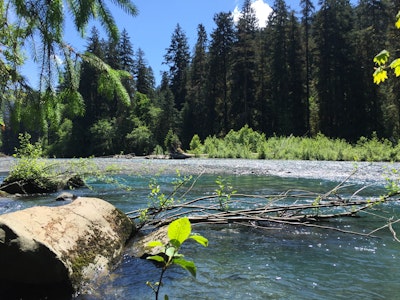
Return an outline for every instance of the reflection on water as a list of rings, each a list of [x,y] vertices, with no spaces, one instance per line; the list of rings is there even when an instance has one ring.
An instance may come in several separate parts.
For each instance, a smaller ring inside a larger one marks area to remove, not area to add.
[[[181,249],[187,259],[194,261],[198,268],[198,275],[195,279],[179,268],[173,268],[167,271],[162,294],[168,294],[171,299],[345,299],[351,297],[359,299],[396,299],[400,294],[399,244],[394,242],[389,232],[379,232],[379,238],[371,238],[344,234],[337,232],[298,227],[287,227],[268,229],[256,229],[233,226],[194,226],[193,230],[207,237],[210,243],[208,249],[190,242]],[[116,299],[154,299],[151,290],[145,285],[146,281],[157,281],[160,270],[148,261],[131,257],[128,249],[126,255],[112,274],[90,293],[74,298],[79,300]],[[282,192],[289,189],[300,189],[323,193],[334,187],[338,183],[321,180],[314,180],[245,175],[247,176],[228,176],[235,190],[241,193],[265,195]],[[126,177],[121,177],[133,190],[128,192],[100,183],[93,182],[94,190],[75,190],[78,195],[101,197],[125,211],[147,206],[148,183],[149,177]],[[3,213],[35,205],[60,205],[54,201],[55,195],[30,199],[23,198],[16,200],[0,199],[0,212]],[[367,232],[384,224],[378,217],[364,216],[358,219],[330,221],[351,230],[363,230]],[[215,176],[203,175],[187,197],[196,197],[212,193],[216,189]],[[382,187],[376,186],[365,190],[358,196],[365,197],[377,196],[383,192]],[[383,207],[399,218],[400,211],[395,204]],[[360,187],[352,186],[342,191],[348,197]],[[159,182],[170,182],[172,177],[162,176]]]

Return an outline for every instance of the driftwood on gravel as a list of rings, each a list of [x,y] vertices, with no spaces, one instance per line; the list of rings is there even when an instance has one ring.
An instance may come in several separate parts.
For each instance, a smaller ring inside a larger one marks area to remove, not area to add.
[[[357,195],[366,187],[356,190],[349,198],[344,198],[340,195],[340,191],[351,186],[346,183],[351,175],[331,190],[324,194],[320,194],[302,190],[290,190],[274,195],[253,195],[237,194],[213,195],[202,197],[176,204],[148,208],[147,212],[146,221],[141,225],[147,228],[160,228],[183,216],[187,216],[192,224],[234,224],[259,228],[276,228],[283,225],[290,225],[314,227],[367,236],[371,235],[380,229],[387,228],[393,233],[394,238],[397,238],[391,225],[398,222],[387,218],[387,224],[372,232],[358,232],[347,230],[335,223],[328,221],[339,218],[357,218],[363,212],[385,202],[396,201],[395,194],[369,199],[363,199]],[[127,213],[131,218],[137,222],[143,217],[143,211],[137,210]]]

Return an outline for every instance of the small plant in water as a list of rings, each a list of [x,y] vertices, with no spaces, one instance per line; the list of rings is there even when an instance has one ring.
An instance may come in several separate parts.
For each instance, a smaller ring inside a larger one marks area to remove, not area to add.
[[[178,192],[187,183],[191,181],[193,177],[191,176],[182,176],[178,170],[176,170],[177,176],[172,182],[173,188],[174,189],[167,194],[163,192],[158,180],[155,178],[151,178],[149,182],[149,187],[150,191],[148,197],[149,200],[148,207],[140,210],[139,223],[139,228],[145,226],[146,222],[152,218],[156,215],[168,209],[181,201],[187,192],[187,191],[179,195]]]
[[[204,237],[200,235],[192,234],[191,229],[191,222],[185,217],[173,221],[168,227],[168,242],[165,244],[160,241],[152,241],[147,244],[148,248],[160,247],[160,254],[148,257],[147,259],[155,261],[162,265],[159,281],[153,283],[148,281],[146,284],[152,289],[155,295],[155,299],[159,300],[159,294],[165,272],[169,268],[173,265],[177,265],[188,271],[192,276],[196,277],[196,267],[194,262],[186,260],[182,254],[179,251],[183,243],[188,239],[192,239],[207,248],[208,244],[208,240]],[[170,299],[166,294],[163,299]]]
[[[393,168],[393,169],[387,171],[386,173],[387,173],[385,178],[386,182],[385,188],[386,188],[389,197],[400,193],[400,179],[399,172],[397,169]]]
[[[229,205],[231,200],[232,194],[233,196],[236,192],[228,180],[219,176],[218,176],[215,182],[217,182],[216,183],[218,187],[215,191],[218,197],[220,208],[221,210],[225,211],[229,210]]]

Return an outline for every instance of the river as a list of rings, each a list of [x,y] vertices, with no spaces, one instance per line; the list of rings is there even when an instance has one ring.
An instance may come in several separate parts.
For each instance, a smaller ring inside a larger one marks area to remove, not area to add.
[[[196,278],[191,277],[187,272],[176,267],[167,271],[161,295],[167,294],[172,299],[349,299],[398,299],[400,295],[400,264],[399,245],[388,230],[379,231],[376,237],[366,237],[325,230],[291,226],[265,230],[231,226],[194,226],[193,231],[201,234],[209,239],[209,247],[205,248],[189,242],[181,249],[186,258],[194,261],[198,269]],[[124,173],[117,177],[133,189],[127,192],[109,184],[92,181],[93,190],[83,189],[74,191],[77,195],[101,197],[125,211],[147,206],[147,201],[149,178],[158,173],[157,178],[164,188],[168,188],[177,168],[184,174],[203,174],[188,195],[187,199],[210,194],[216,189],[215,180],[217,175],[222,174],[239,193],[264,195],[283,192],[289,189],[301,189],[321,193],[325,193],[358,169],[348,180],[348,187],[342,190],[342,196],[349,197],[362,186],[369,186],[357,196],[363,198],[374,198],[384,193],[385,179],[392,168],[400,168],[400,164],[380,163],[323,162],[243,160],[214,160],[192,159],[181,161],[164,160],[124,159],[102,159],[97,164],[115,164],[125,167]],[[69,299],[81,300],[154,299],[151,290],[146,285],[146,281],[157,281],[160,271],[148,261],[132,257],[129,246],[122,260],[110,276],[97,284],[92,291]],[[0,203],[0,214],[36,205],[61,205],[54,201],[55,195],[13,199],[1,198]],[[335,220],[340,227],[349,230],[368,232],[386,223],[376,215],[361,214],[361,218]],[[379,214],[381,209],[396,218],[400,218],[400,210],[397,202],[385,205],[373,212]],[[6,172],[11,162],[0,161],[0,171]]]

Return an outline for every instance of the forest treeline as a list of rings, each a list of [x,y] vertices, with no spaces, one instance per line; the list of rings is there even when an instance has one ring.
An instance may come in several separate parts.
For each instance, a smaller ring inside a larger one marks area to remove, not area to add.
[[[286,136],[316,136],[320,134],[333,139],[340,138],[354,143],[362,137],[387,138],[396,145],[400,135],[400,82],[392,78],[379,87],[373,83],[372,75],[374,68],[373,57],[385,48],[398,57],[400,45],[399,33],[394,26],[396,12],[400,10],[400,1],[361,0],[353,5],[349,0],[321,0],[317,3],[307,0],[299,0],[301,11],[294,12],[283,0],[275,0],[266,26],[260,28],[250,0],[245,0],[239,20],[235,23],[231,12],[216,13],[214,17],[214,29],[208,34],[202,24],[198,25],[196,43],[191,51],[184,29],[178,23],[172,35],[170,46],[165,50],[164,62],[169,68],[162,75],[161,83],[156,86],[153,72],[140,48],[135,50],[126,29],[122,33],[119,40],[101,38],[98,30],[93,28],[87,40],[86,53],[89,58],[81,62],[76,76],[66,68],[56,91],[26,92],[22,89],[5,110],[2,138],[2,152],[12,153],[18,142],[18,132],[29,132],[33,138],[42,142],[48,154],[63,157],[99,156],[123,153],[147,154],[181,145],[186,150],[195,134],[202,142],[208,137],[224,137],[232,130],[239,130],[246,126],[269,137]],[[71,91],[70,85],[78,87],[79,94]],[[117,71],[102,73],[102,69],[111,68]],[[120,79],[123,85],[115,85],[116,79]]]

